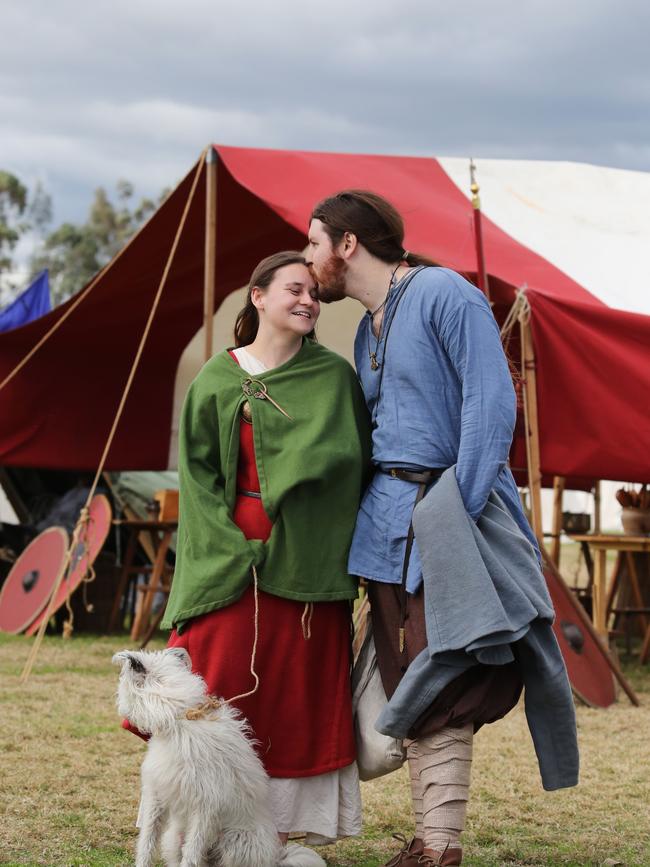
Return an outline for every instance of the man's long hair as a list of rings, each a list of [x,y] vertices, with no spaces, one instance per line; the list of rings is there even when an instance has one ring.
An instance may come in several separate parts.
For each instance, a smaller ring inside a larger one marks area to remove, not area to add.
[[[400,261],[405,261],[409,266],[430,265],[438,264],[426,257],[403,249],[404,225],[402,217],[395,207],[386,199],[370,191],[354,189],[342,191],[323,200],[315,206],[310,219],[317,219],[321,221],[334,247],[338,245],[347,231],[354,234],[359,242],[373,255],[384,262],[391,264]],[[506,348],[503,347],[515,387],[520,382],[520,375]]]
[[[334,247],[338,245],[346,232],[354,234],[359,242],[369,253],[382,261],[390,264],[400,261],[406,261],[409,266],[428,265],[437,264],[426,257],[404,250],[404,224],[401,216],[395,207],[386,199],[372,192],[364,190],[351,189],[342,191],[321,201],[313,210],[310,218],[321,221]]]

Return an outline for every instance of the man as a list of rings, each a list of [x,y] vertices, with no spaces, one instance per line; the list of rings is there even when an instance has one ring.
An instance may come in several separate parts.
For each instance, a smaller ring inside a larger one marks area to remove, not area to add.
[[[461,276],[404,250],[402,217],[389,202],[372,192],[348,189],[317,204],[310,220],[308,261],[319,284],[320,299],[326,303],[351,296],[367,307],[355,340],[355,361],[373,423],[373,461],[377,470],[360,507],[349,559],[349,571],[367,579],[378,665],[389,700],[414,660],[428,647],[421,557],[410,526],[414,507],[447,468],[455,467],[455,478],[466,513],[477,522],[493,490],[507,508],[538,572],[538,546],[521,508],[517,488],[507,464],[517,409],[509,368],[491,310],[483,294]],[[460,865],[462,858],[460,835],[464,827],[470,777],[473,732],[483,724],[501,718],[518,702],[523,680],[516,660],[496,665],[474,664],[447,684],[413,726],[406,744],[415,818],[415,836],[387,865]]]

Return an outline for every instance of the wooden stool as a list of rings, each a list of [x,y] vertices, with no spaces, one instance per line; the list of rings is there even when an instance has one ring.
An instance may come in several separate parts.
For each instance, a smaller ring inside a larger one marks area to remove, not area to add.
[[[134,518],[113,522],[128,529],[128,539],[125,556],[109,622],[109,631],[114,631],[117,627],[123,599],[130,579],[140,573],[149,573],[149,583],[137,587],[134,613],[131,630],[131,641],[138,641],[148,628],[155,593],[160,592],[168,596],[171,588],[171,570],[165,561],[173,534],[177,531],[178,521],[147,520]],[[138,542],[142,543],[149,558],[152,562],[152,566],[133,565]],[[147,534],[149,544],[143,543],[142,534]]]

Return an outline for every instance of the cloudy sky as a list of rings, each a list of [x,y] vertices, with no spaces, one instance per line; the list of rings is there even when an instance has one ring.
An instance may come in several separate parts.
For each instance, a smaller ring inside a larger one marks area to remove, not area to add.
[[[135,183],[138,194],[152,195],[173,184],[187,171],[207,143],[299,149],[588,161],[605,165],[650,171],[650,4],[645,0],[450,0],[331,0],[324,2],[221,0],[92,0],[4,0],[1,7],[2,47],[0,54],[0,168],[16,173],[30,186],[39,178],[53,196],[56,221],[83,219],[95,188],[125,178]]]

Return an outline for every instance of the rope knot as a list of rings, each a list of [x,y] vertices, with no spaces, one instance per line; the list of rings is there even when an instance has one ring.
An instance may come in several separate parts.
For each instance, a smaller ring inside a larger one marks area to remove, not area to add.
[[[531,311],[531,306],[526,294],[528,286],[524,283],[517,291],[515,298],[502,327],[500,332],[502,339],[508,337],[516,322],[526,324],[530,321]]]
[[[199,720],[207,717],[219,709],[223,702],[215,696],[208,696],[204,702],[196,708],[192,708],[186,711],[185,717],[189,720]]]

